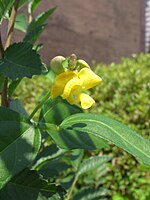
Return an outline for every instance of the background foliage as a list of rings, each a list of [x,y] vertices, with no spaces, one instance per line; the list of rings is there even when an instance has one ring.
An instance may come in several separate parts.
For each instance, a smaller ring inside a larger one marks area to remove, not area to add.
[[[96,105],[89,112],[103,113],[118,120],[123,122],[132,128],[143,134],[145,137],[149,138],[150,132],[150,107],[149,103],[150,95],[150,81],[149,77],[150,71],[150,55],[140,54],[142,55],[135,56],[131,59],[125,58],[118,64],[113,63],[109,65],[99,64],[95,64],[95,72],[103,78],[103,83],[99,86],[98,86],[90,92],[96,101]],[[110,148],[105,149],[100,154],[109,154],[113,158],[107,167],[102,165],[102,169],[96,169],[101,171],[100,176],[100,183],[98,183],[97,177],[95,177],[94,172],[85,175],[78,179],[74,192],[80,191],[81,185],[85,193],[89,190],[88,187],[93,188],[91,193],[97,195],[95,189],[100,186],[104,188],[102,197],[107,196],[113,196],[113,200],[124,199],[146,200],[150,199],[150,174],[149,169],[139,164],[132,156],[117,148],[111,145]],[[44,76],[35,76],[32,80],[26,79],[28,78],[23,79],[20,85],[17,89],[15,95],[21,97],[20,99],[30,114],[33,109],[34,105],[40,97],[42,92],[50,87],[50,80]],[[75,169],[71,167],[67,172],[66,170],[66,163],[64,165],[61,173],[57,173],[57,179],[67,176],[70,181],[69,177]],[[81,159],[86,160],[92,155],[99,155],[99,151],[87,152],[82,151],[83,155]],[[82,190],[78,197],[76,194],[73,199],[81,198],[82,194]],[[62,162],[67,163],[66,158],[62,158],[66,160]],[[107,173],[106,178],[104,175]],[[89,198],[94,198],[94,196]]]

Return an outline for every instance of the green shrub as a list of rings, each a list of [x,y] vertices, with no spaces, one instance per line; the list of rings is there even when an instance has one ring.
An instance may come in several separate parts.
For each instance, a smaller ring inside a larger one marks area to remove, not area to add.
[[[145,55],[141,54],[142,55],[136,56],[132,59],[124,58],[121,63],[117,64],[113,63],[109,65],[105,65],[101,64],[97,65],[95,72],[102,77],[103,83],[91,91],[92,94],[96,100],[96,105],[93,111],[104,112],[110,116],[111,115],[119,120],[124,122],[135,128],[141,132],[145,135],[149,136],[150,118],[150,106],[149,102],[150,98],[150,54]]]
[[[96,101],[96,105],[92,108],[92,112],[104,113],[122,122],[135,129],[146,137],[150,136],[150,54],[144,55],[142,54],[138,56],[135,56],[131,59],[126,58],[122,59],[121,63],[117,64],[113,63],[109,65],[99,64],[96,66],[95,71],[98,75],[102,77],[103,83],[99,86],[97,86],[94,90],[90,90],[92,95]],[[150,199],[150,185],[149,174],[148,172],[144,172],[146,169],[139,165],[134,158],[115,147],[110,148],[112,149],[107,149],[114,158],[110,167],[109,178],[108,176],[107,187],[112,190],[112,194],[119,192],[124,196],[126,196],[130,199],[145,200]]]

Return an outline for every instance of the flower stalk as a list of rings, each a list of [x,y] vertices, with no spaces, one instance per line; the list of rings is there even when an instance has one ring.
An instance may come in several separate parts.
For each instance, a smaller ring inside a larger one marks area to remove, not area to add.
[[[30,121],[36,113],[48,99],[50,96],[50,92],[48,92],[42,99],[40,102],[35,108],[29,117]]]

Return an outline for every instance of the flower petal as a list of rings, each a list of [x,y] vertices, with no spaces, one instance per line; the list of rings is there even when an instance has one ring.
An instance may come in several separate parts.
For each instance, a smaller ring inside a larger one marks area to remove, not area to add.
[[[67,82],[67,84],[65,86],[62,96],[63,99],[65,99],[71,95],[71,92],[73,95],[74,91],[78,91],[81,87],[82,89],[81,85],[82,87],[82,81],[78,78],[76,77]]]
[[[73,104],[78,105],[78,104],[80,101],[78,97],[75,93],[71,93],[71,95],[65,99],[69,102],[69,103],[73,105]]]
[[[78,77],[82,80],[83,84],[84,87],[81,89],[85,90],[89,89],[99,84],[102,80],[99,76],[94,73],[91,69],[87,68],[84,68],[80,70],[78,74]]]
[[[51,88],[51,97],[52,99],[58,96],[62,95],[64,89],[66,84],[68,84],[66,83],[72,79],[72,78],[77,77],[77,74],[75,72],[71,71],[68,71],[64,72],[58,75],[55,79],[53,84]]]
[[[81,102],[81,106],[83,109],[87,109],[91,107],[95,102],[93,98],[92,99],[89,95],[82,93],[78,95],[79,98]]]

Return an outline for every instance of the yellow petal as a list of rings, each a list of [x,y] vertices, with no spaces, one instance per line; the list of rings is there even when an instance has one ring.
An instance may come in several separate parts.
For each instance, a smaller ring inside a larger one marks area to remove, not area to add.
[[[71,93],[71,95],[65,99],[69,102],[69,103],[73,105],[73,104],[78,105],[79,101],[80,101],[78,97],[75,93]]]
[[[87,109],[91,107],[95,102],[93,99],[93,97],[92,99],[89,95],[82,93],[80,95],[79,93],[79,98],[81,102],[81,106],[83,109]]]
[[[55,79],[53,84],[51,88],[51,97],[52,99],[63,94],[63,92],[64,88],[68,81],[69,81],[73,78],[78,76],[77,75],[75,72],[71,71],[68,71],[64,72],[58,75]]]
[[[67,83],[64,88],[63,95],[62,93],[62,98],[65,99],[71,95],[71,92],[73,95],[74,91],[76,91],[80,89],[82,85],[82,81],[78,78],[76,78],[78,77],[74,78],[67,82]]]
[[[83,88],[81,89],[85,90],[89,89],[99,84],[102,80],[99,76],[94,73],[91,69],[87,68],[84,68],[80,70],[78,74],[79,79],[81,79],[83,83]]]

